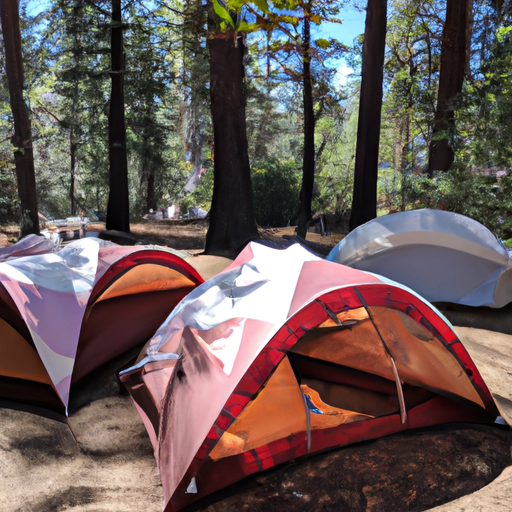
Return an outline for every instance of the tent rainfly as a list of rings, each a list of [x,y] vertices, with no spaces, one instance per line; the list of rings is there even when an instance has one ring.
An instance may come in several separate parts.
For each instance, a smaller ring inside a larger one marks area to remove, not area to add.
[[[328,255],[328,260],[362,270],[376,273],[399,282],[411,288],[431,302],[447,302],[473,306],[485,306],[500,308],[512,301],[512,264],[507,251],[489,230],[477,221],[456,213],[438,210],[423,209],[396,213],[376,218],[357,228],[346,236]]]
[[[135,365],[120,373],[150,434],[162,480],[166,512],[173,512],[253,473],[307,454],[412,428],[454,421],[493,422],[499,414],[484,381],[447,320],[422,298],[398,284],[361,271],[320,259],[297,245],[279,251],[257,244],[250,244],[226,270],[193,290],[176,308],[148,342]]]
[[[180,300],[205,279],[178,253],[166,249],[147,246],[122,246],[92,238],[77,240],[58,250],[53,245],[49,247],[42,237],[35,237],[0,251],[0,399],[4,405],[23,406],[61,414],[67,413],[70,397],[86,376],[104,364],[147,341]]]
[[[10,258],[54,252],[57,248],[53,241],[43,236],[39,236],[31,234],[25,237],[15,244],[5,247],[0,247],[0,262],[4,261]]]

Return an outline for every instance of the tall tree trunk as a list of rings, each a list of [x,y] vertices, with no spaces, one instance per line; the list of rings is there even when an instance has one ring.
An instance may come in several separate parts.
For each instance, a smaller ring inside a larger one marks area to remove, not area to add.
[[[124,105],[124,67],[123,34],[121,11],[121,0],[112,0],[111,62],[112,68],[112,75],[109,123],[109,153],[110,175],[110,186],[107,210],[107,229],[129,232],[129,206],[128,173],[126,146],[126,135]]]
[[[206,238],[205,253],[233,257],[251,240],[259,237],[254,212],[245,115],[245,77],[243,60],[245,47],[241,36],[235,33],[224,33],[209,39],[210,61],[210,92],[214,139],[214,186],[209,227]]]
[[[309,17],[311,9],[311,0],[310,0],[306,7],[307,12],[304,21],[304,39],[303,46],[304,50],[303,59],[303,99],[304,121],[304,143],[303,166],[302,183],[299,197],[300,201],[298,219],[297,235],[305,239],[307,231],[312,215],[311,209],[313,192],[315,168],[315,148],[314,144],[315,130],[315,120],[313,104],[312,79],[311,74],[310,27],[310,21]]]
[[[180,197],[193,192],[199,182],[202,169],[202,150],[206,137],[203,118],[206,102],[203,92],[206,88],[206,83],[208,79],[208,69],[203,46],[206,38],[204,28],[204,8],[201,0],[186,0],[184,14],[183,49],[184,72],[183,77],[183,100],[180,108],[181,130],[181,135],[184,147],[184,160],[190,169],[189,178],[181,191]]]
[[[146,188],[146,211],[156,211],[157,207],[157,202],[155,192],[155,172],[156,164],[150,149],[144,149],[142,157],[141,187],[145,182]],[[149,144],[148,137],[143,137],[143,147],[148,148]]]
[[[39,234],[39,227],[38,210],[30,119],[27,106],[23,97],[24,79],[21,38],[18,4],[18,0],[1,0],[0,12],[2,31],[5,50],[6,70],[8,81],[11,107],[14,121],[14,134],[10,141],[14,147],[14,152],[18,192],[21,210],[20,229],[20,238],[30,234]]]
[[[362,73],[356,151],[352,211],[349,226],[351,230],[376,217],[377,211],[377,188],[382,97],[383,71],[386,30],[387,0],[368,0],[362,58]]]
[[[73,127],[70,132],[70,185],[69,189],[70,207],[70,215],[75,216],[76,214],[75,183],[77,163],[77,151],[78,145],[75,139],[75,132]]]
[[[190,98],[188,102],[184,106],[183,132],[184,152],[184,161],[190,165],[191,169],[187,182],[183,188],[180,195],[185,195],[194,191],[199,182],[201,172],[203,168],[202,163],[202,150],[205,137],[202,125],[200,121],[201,108],[196,99]]]
[[[146,193],[147,201],[146,205],[147,207],[147,211],[151,210],[156,211],[157,207],[157,204],[155,192],[155,167],[153,162],[149,162],[148,176],[147,183],[147,195]]]
[[[140,156],[140,185],[141,191],[145,189],[144,206],[145,212],[156,211],[157,207],[156,191],[155,188],[156,170],[158,166],[156,162],[158,156],[154,150],[154,144],[152,144],[151,133],[150,127],[152,122],[151,116],[151,112],[146,111],[144,115],[144,121],[141,129],[142,145],[142,150]],[[148,104],[149,109],[153,108]]]
[[[446,15],[441,50],[441,58],[438,97],[431,142],[430,144],[428,173],[432,176],[435,171],[445,171],[449,170],[454,160],[454,151],[450,143],[455,128],[454,109],[457,96],[461,93],[467,65],[471,22],[472,0],[447,0]]]
[[[80,39],[80,32],[83,19],[81,15],[83,6],[81,0],[75,0],[73,6],[73,12],[71,29],[73,44],[73,61],[74,71],[76,78],[73,83],[71,98],[70,129],[70,185],[69,189],[70,209],[70,215],[75,216],[77,212],[76,195],[76,178],[78,163],[79,120],[79,102],[80,98],[79,83],[80,70],[82,57],[82,43]]]

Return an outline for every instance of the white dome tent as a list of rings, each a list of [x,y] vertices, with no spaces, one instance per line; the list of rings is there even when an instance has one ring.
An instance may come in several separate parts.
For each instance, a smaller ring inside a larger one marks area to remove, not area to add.
[[[505,248],[486,227],[471,218],[447,211],[424,209],[396,213],[377,218],[357,228],[346,237],[332,250],[327,259],[358,269],[376,273],[410,287],[431,302],[447,302],[472,306],[484,306],[500,308],[512,301],[512,263]]]

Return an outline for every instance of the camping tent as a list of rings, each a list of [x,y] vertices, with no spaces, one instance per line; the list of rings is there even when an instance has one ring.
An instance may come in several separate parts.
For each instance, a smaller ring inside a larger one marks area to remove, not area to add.
[[[9,259],[7,258],[17,257],[54,252],[58,247],[48,238],[31,234],[25,237],[18,242],[12,245],[4,247],[0,247],[0,262]]]
[[[59,413],[66,412],[72,392],[88,374],[125,352],[147,341],[180,300],[204,280],[185,258],[192,262],[190,257],[167,249],[148,246],[120,246],[91,237],[73,242],[59,250],[49,246],[33,255],[14,257],[21,252],[14,245],[0,264],[0,399],[17,404],[26,404]],[[26,254],[27,241],[22,241],[21,253]],[[41,244],[29,242],[28,246],[42,248]]]
[[[181,302],[145,347],[136,364],[121,373],[152,440],[162,480],[166,512],[175,511],[250,474],[267,469],[285,461],[325,449],[377,437],[405,429],[452,421],[494,421],[498,413],[483,380],[449,324],[433,307],[405,287],[367,273],[319,259],[298,245],[280,251],[257,244],[249,244],[228,269],[197,287]]]
[[[512,301],[512,265],[508,253],[489,230],[476,221],[462,215],[446,211],[425,209],[402,212],[379,217],[357,228],[348,235],[332,250],[327,259],[362,270],[374,272],[399,282],[413,289],[431,302],[448,302],[474,306],[502,307]]]

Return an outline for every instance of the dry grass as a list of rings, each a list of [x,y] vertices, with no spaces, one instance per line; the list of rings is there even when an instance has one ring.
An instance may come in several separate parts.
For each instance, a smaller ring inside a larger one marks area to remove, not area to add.
[[[162,220],[131,224],[130,229],[131,233],[136,237],[138,242],[149,244],[161,245],[171,247],[178,250],[203,250],[208,224],[205,220],[186,221]]]

